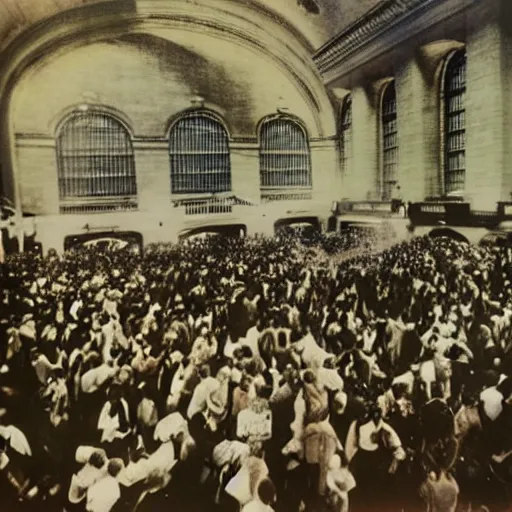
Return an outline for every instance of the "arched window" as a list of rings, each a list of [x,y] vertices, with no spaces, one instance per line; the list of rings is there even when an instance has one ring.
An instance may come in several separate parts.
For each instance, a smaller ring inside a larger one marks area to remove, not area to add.
[[[283,117],[275,117],[265,120],[262,124],[260,130],[260,186],[262,191],[276,189],[298,188],[307,189],[312,187],[312,180],[310,152],[307,134],[303,127],[294,120]]]
[[[396,93],[394,81],[386,86],[383,93],[381,118],[382,122],[382,199],[386,201],[392,199],[394,189],[397,182],[398,150],[397,106],[396,103]]]
[[[341,151],[342,173],[345,174],[349,167],[350,161],[352,157],[352,100],[350,94],[344,99],[341,114]]]
[[[189,112],[179,119],[171,129],[169,144],[171,175],[171,194],[194,194],[226,192],[231,190],[231,172],[229,142],[228,134],[221,122],[210,112]]]
[[[444,167],[444,192],[447,194],[464,191],[465,181],[465,104],[466,82],[466,50],[459,50],[449,56],[446,63],[445,74],[443,83],[444,91],[444,152],[445,156]]]
[[[77,199],[95,198],[119,202],[120,198],[134,198],[137,194],[136,176],[133,149],[130,135],[122,123],[108,113],[89,111],[75,113],[62,125],[57,138],[57,148],[59,192],[61,201],[75,203]]]

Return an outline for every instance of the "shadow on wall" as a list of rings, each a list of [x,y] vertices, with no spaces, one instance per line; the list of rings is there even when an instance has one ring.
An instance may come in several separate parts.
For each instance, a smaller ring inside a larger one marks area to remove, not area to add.
[[[255,135],[255,126],[253,116],[253,105],[250,97],[251,85],[250,76],[247,81],[242,76],[234,78],[222,65],[208,60],[194,52],[174,43],[147,34],[130,34],[118,39],[122,44],[126,44],[143,51],[157,60],[159,69],[165,73],[177,73],[190,88],[191,94],[200,94],[207,102],[217,106],[227,113],[227,120],[231,133],[251,135]]]

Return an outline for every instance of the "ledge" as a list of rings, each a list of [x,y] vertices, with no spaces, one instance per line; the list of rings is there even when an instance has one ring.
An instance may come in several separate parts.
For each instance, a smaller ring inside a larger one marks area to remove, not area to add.
[[[478,3],[478,0],[384,0],[364,16],[328,42],[316,52],[313,58],[318,69],[327,81],[333,81],[336,69],[342,67],[347,68],[346,64],[353,56],[361,53],[363,49],[373,43],[378,46],[381,53],[436,24],[453,16],[473,5]],[[384,40],[375,41],[385,35]],[[361,60],[358,55],[357,62]],[[343,75],[348,71],[344,69]]]

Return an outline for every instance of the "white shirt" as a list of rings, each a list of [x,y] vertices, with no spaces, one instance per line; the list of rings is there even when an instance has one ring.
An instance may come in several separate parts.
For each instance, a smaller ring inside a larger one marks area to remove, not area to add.
[[[156,407],[154,401],[146,397],[144,397],[139,404],[137,410],[137,417],[140,422],[144,425],[150,427],[155,426],[158,421],[158,415]]]
[[[188,434],[189,432],[187,422],[179,412],[173,412],[159,421],[155,428],[154,435],[154,439],[163,443],[170,441],[180,434]]]
[[[147,459],[140,459],[137,463],[131,462],[124,468],[118,476],[118,480],[124,487],[129,487],[139,482],[146,480],[149,476],[153,468],[151,466]]]
[[[332,356],[319,346],[314,338],[311,333],[309,333],[298,342],[298,347],[302,349],[303,347],[303,351],[301,357],[304,363],[310,368],[322,368],[324,361],[328,358]]]
[[[114,505],[119,499],[121,495],[119,485],[116,479],[109,475],[98,481],[90,487],[87,493],[87,503],[86,508],[87,512],[110,512]]]
[[[106,465],[99,469],[87,463],[77,474],[73,475],[68,494],[68,498],[70,502],[76,504],[83,500],[88,489],[98,481],[104,478],[106,471]]]
[[[103,364],[86,372],[81,379],[81,388],[84,393],[92,393],[98,390],[109,378],[114,377],[117,372],[116,369],[107,365]]]
[[[342,377],[338,373],[337,369],[320,368],[318,371],[318,381],[320,385],[332,391],[343,391],[344,387],[344,383]]]
[[[260,357],[260,353],[258,343],[259,338],[261,334],[257,327],[253,325],[247,332],[245,339],[241,340],[242,345],[248,346],[251,350],[254,356]]]
[[[100,413],[98,424],[98,429],[102,431],[101,442],[111,442],[117,438],[123,438],[128,435],[129,431],[122,433],[118,431],[120,424],[118,414],[113,417],[110,416],[111,404],[108,400],[104,405]],[[121,403],[124,409],[127,420],[129,421],[129,411],[127,402],[123,399],[121,399]]]
[[[248,503],[242,508],[242,512],[274,512],[274,509],[268,505],[265,505],[264,503],[257,499],[255,499]]]
[[[480,395],[480,399],[483,403],[484,410],[489,419],[493,421],[497,419],[501,413],[503,408],[502,404],[503,396],[495,387],[490,387],[483,391]]]
[[[231,359],[234,357],[234,353],[237,348],[241,348],[241,346],[242,346],[240,342],[233,343],[230,338],[228,338],[225,345],[223,354],[226,358]]]

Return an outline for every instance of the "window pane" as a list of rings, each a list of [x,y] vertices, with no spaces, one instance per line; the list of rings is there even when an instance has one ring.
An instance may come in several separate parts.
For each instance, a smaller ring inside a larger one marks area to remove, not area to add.
[[[294,120],[278,118],[265,121],[261,129],[260,138],[260,186],[271,188],[312,187],[309,145],[304,131]]]
[[[169,144],[170,152],[171,182],[171,190],[173,194],[186,193],[212,193],[223,192],[231,190],[231,175],[229,145],[228,136],[223,126],[213,117],[207,113],[192,113],[179,120],[171,131]]]
[[[382,109],[382,130],[383,172],[382,179],[383,183],[382,200],[388,200],[392,199],[394,188],[396,184],[396,178],[398,163],[398,133],[396,97],[396,93],[394,83],[392,83],[387,86],[383,96]]]
[[[454,54],[447,63],[445,79],[445,116],[446,120],[445,127],[445,193],[464,191],[465,179],[465,101],[466,79],[466,55],[464,49]]]
[[[60,198],[63,200],[76,198],[99,197],[134,196],[137,194],[134,157],[130,136],[121,123],[108,114],[89,112],[75,114],[63,127],[57,139],[58,174]]]

